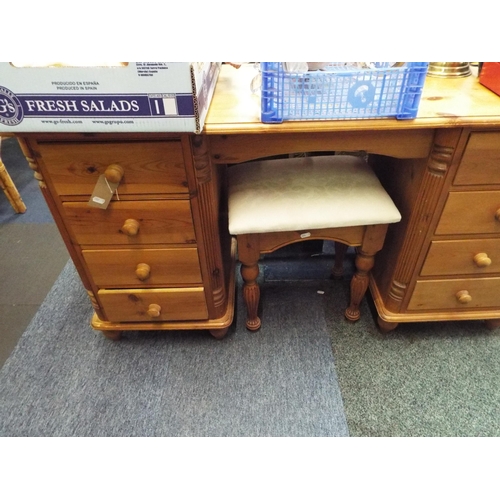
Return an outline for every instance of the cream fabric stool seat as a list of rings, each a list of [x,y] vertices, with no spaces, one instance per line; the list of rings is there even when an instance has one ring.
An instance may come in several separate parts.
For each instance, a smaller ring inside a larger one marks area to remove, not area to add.
[[[382,248],[389,223],[398,222],[402,216],[368,164],[359,157],[344,155],[309,157],[256,161],[229,167],[228,180],[229,233],[236,236],[243,281],[243,295],[247,310],[246,326],[250,330],[258,330],[262,324],[258,314],[260,291],[257,281],[259,270],[258,264],[261,254],[270,253],[286,245],[306,239],[326,239],[335,241],[335,261],[332,274],[337,277],[342,276],[342,262],[348,246],[358,247],[355,261],[356,270],[351,282],[351,292],[350,303],[345,312],[345,317],[353,322],[360,318],[359,305],[368,287],[369,273],[373,266],[375,254]]]

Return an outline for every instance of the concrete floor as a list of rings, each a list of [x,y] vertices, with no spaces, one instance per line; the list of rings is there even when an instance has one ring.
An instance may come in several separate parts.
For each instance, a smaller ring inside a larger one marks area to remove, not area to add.
[[[0,193],[0,367],[3,365],[32,319],[69,258],[70,257],[42,196],[32,172],[27,165],[14,139],[2,139],[2,159],[27,208],[25,214],[16,214],[3,192]]]
[[[0,368],[4,364],[22,334],[35,314],[69,258],[68,253],[55,224],[9,224],[0,226],[0,254],[1,258],[0,269]]]

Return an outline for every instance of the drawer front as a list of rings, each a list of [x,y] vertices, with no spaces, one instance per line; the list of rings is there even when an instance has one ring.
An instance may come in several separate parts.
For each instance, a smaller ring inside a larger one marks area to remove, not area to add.
[[[133,201],[111,202],[105,210],[88,206],[86,202],[68,202],[63,204],[65,219],[74,235],[75,243],[83,245],[106,244],[146,245],[155,244],[195,243],[195,234],[191,215],[190,202],[186,200],[166,200],[162,201]],[[131,236],[126,234],[123,228],[125,221],[132,221],[138,222],[138,230],[136,234]]]
[[[473,240],[462,240],[436,241],[432,242],[421,273],[422,276],[441,275],[456,275],[494,273],[500,273],[500,239],[475,239]]]
[[[174,248],[172,249],[148,249],[84,250],[83,255],[96,285],[103,288],[120,287],[137,287],[147,285],[154,286],[192,284],[200,284],[202,281],[197,248],[188,248],[182,249]]]
[[[475,132],[470,134],[469,140],[458,171],[454,180],[455,185],[484,185],[500,184],[500,132]]]
[[[123,168],[124,174],[118,188],[118,194],[179,194],[188,192],[188,187],[181,145],[179,141],[165,142],[89,143],[39,143],[38,148],[42,162],[47,170],[58,195],[84,195],[90,197],[100,175],[104,173],[109,165],[118,164]]]
[[[474,279],[469,279],[436,280],[422,281],[418,280],[407,310],[459,310],[481,308],[500,308],[500,278],[480,278]],[[465,291],[471,300],[467,302],[465,297],[459,293]],[[462,297],[462,302],[459,301],[459,297]]]
[[[436,230],[436,235],[457,234],[477,234],[481,233],[496,234],[500,235],[500,191],[476,191],[472,192],[450,192]]]
[[[114,322],[131,322],[195,320],[208,319],[208,312],[205,299],[204,289],[200,286],[190,288],[153,289],[145,290],[136,289],[114,290],[99,290],[98,295],[109,321]]]

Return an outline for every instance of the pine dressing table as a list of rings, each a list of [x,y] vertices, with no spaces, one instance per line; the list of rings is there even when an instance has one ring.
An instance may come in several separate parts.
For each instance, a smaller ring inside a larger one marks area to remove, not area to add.
[[[208,329],[216,338],[223,338],[233,319],[235,250],[227,233],[225,201],[225,175],[227,165],[281,154],[318,151],[362,151],[369,154],[369,160],[403,216],[389,231],[383,250],[378,252],[370,283],[381,331],[390,331],[402,322],[453,320],[485,320],[489,328],[500,326],[500,97],[480,85],[474,76],[454,79],[427,78],[416,120],[388,119],[308,122],[302,120],[270,125],[260,123],[260,98],[249,91],[254,68],[223,65],[203,132],[199,135],[182,133],[70,134],[16,134],[34,172],[95,310],[91,325],[111,338],[118,338],[123,330]],[[119,162],[119,200],[115,196],[106,211],[86,207],[97,177]]]

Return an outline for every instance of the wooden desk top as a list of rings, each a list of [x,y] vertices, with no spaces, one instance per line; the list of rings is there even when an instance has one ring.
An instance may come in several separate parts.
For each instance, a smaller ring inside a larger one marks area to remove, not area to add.
[[[417,117],[413,120],[398,120],[393,118],[352,120],[304,121],[290,121],[279,124],[263,124],[260,120],[260,95],[251,94],[250,83],[256,72],[252,65],[243,65],[239,70],[229,65],[223,65],[208,115],[205,123],[204,134],[227,134],[272,132],[276,133],[297,132],[322,132],[340,130],[380,130],[426,128],[443,128],[469,126],[500,126],[500,97],[480,84],[474,75],[462,78],[445,78],[427,77],[424,87]]]

